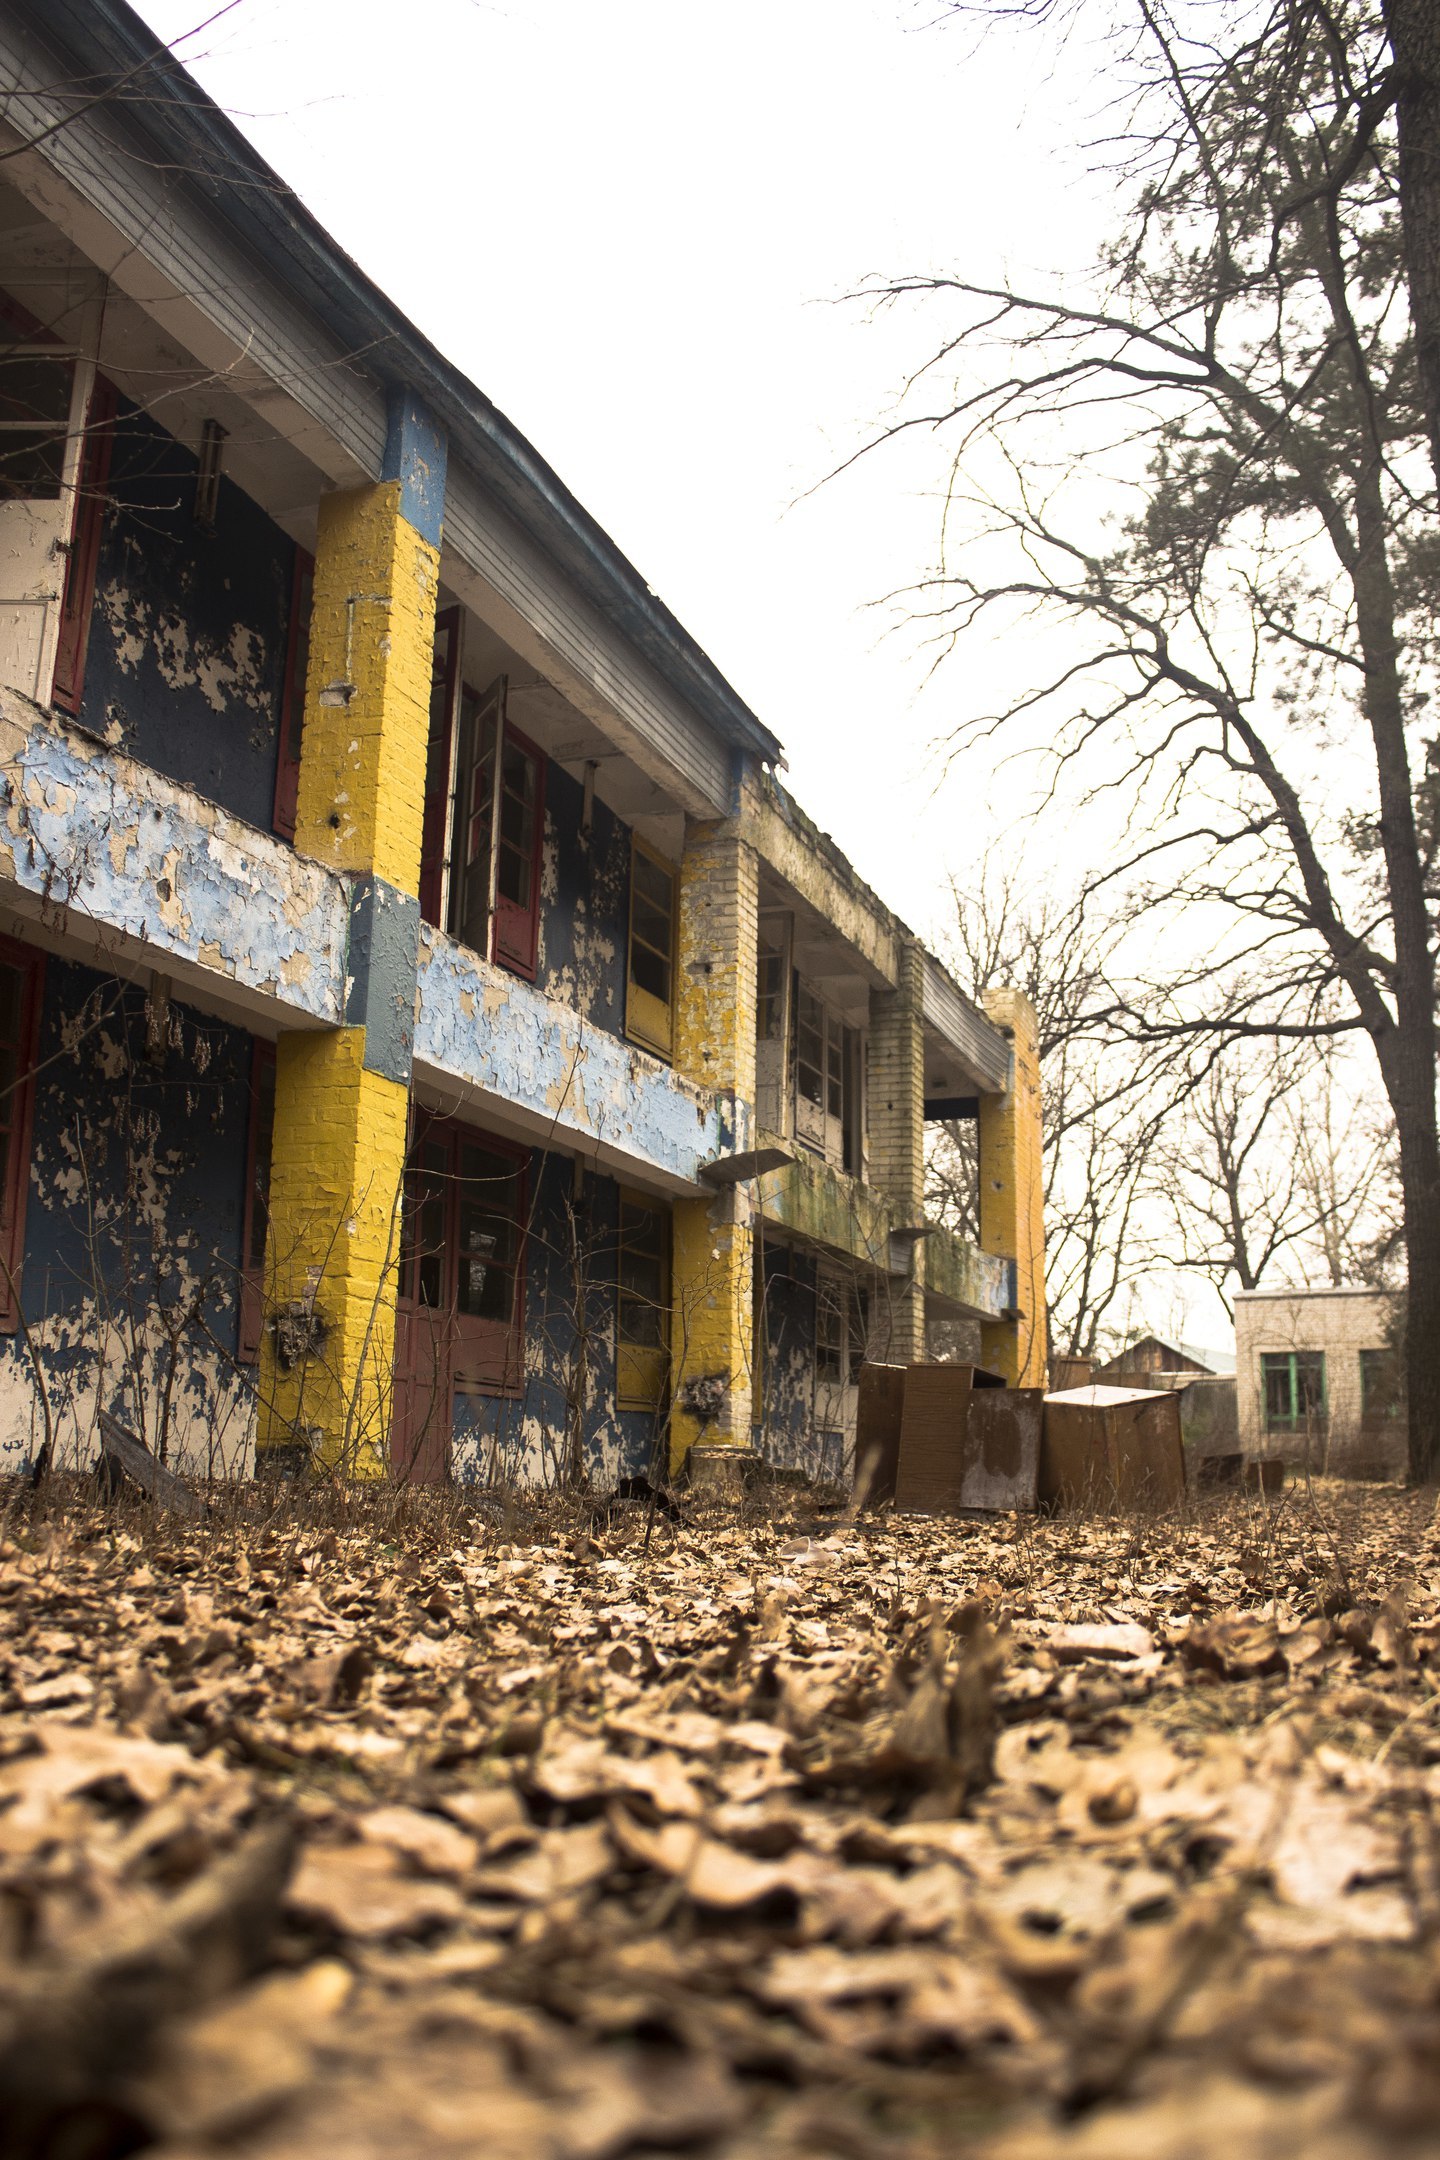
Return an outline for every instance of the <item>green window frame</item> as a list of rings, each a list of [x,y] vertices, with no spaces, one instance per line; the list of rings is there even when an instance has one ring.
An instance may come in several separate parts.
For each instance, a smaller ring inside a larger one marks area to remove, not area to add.
[[[1263,1352],[1261,1358],[1262,1394],[1265,1430],[1271,1432],[1297,1431],[1328,1416],[1325,1353],[1318,1351]]]

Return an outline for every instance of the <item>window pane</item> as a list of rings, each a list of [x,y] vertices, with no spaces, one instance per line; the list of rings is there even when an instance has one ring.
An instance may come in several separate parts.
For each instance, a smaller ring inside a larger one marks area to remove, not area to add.
[[[514,1309],[514,1269],[519,1236],[519,1170],[513,1159],[471,1144],[461,1146],[458,1221],[459,1277],[457,1305],[460,1313],[509,1323]]]
[[[24,977],[20,969],[0,963],[0,1041],[18,1045],[21,1029],[24,992]]]
[[[837,1382],[841,1379],[845,1349],[845,1307],[841,1287],[833,1281],[822,1278],[817,1286],[816,1301],[816,1375],[821,1381]]]
[[[657,955],[638,945],[631,948],[630,976],[638,987],[664,1004],[668,1004],[670,995],[670,978],[668,964]]]
[[[1378,1348],[1360,1351],[1362,1417],[1373,1420],[1389,1420],[1399,1417],[1403,1407],[1403,1390],[1398,1356],[1392,1348]]]
[[[0,500],[52,500],[59,496],[63,474],[65,436],[63,428],[33,430],[0,430]]]
[[[274,1117],[276,1093],[276,1065],[273,1057],[265,1056],[255,1068],[254,1144],[250,1249],[246,1260],[251,1267],[258,1267],[264,1260],[269,1228],[268,1204],[272,1170]]]
[[[668,913],[661,913],[645,900],[637,898],[632,915],[632,929],[635,936],[662,955],[668,957],[671,949],[671,919]]]
[[[443,1142],[431,1141],[420,1145],[405,1176],[401,1245],[401,1291],[420,1305],[439,1310],[445,1303],[445,1240],[447,1148]]]
[[[74,363],[68,359],[14,353],[0,356],[0,422],[9,425],[34,421],[57,423],[62,431],[68,424]]]
[[[1311,1416],[1323,1413],[1325,1406],[1325,1364],[1323,1352],[1299,1352],[1294,1355],[1296,1411],[1299,1416]]]
[[[523,909],[529,908],[531,887],[531,859],[528,853],[518,851],[505,841],[501,846],[497,868],[497,888],[501,897]]]
[[[633,885],[637,902],[643,901],[653,910],[663,914],[668,922],[673,912],[673,877],[667,870],[647,856],[637,852],[633,858]]]
[[[1264,1354],[1261,1359],[1267,1424],[1288,1422],[1293,1416],[1291,1377],[1291,1361],[1288,1354]]]

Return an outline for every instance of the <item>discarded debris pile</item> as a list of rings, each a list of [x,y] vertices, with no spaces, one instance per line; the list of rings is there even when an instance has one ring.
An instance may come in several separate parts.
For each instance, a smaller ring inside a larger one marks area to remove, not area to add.
[[[984,1368],[960,1364],[917,1363],[906,1366],[866,1364],[859,1369],[855,1496],[862,1507],[893,1498],[899,1511],[918,1513],[1029,1511],[1039,1506],[1067,1509],[1170,1507],[1185,1498],[1186,1473],[1177,1397],[1171,1392],[1093,1385],[1047,1394],[1040,1388],[1010,1388]]]
[[[1323,1515],[1237,1499],[1190,1523],[926,1520],[654,1523],[647,1558],[641,1509],[596,1536],[555,1515],[508,1539],[452,1507],[400,1535],[392,1516],[330,1529],[277,1515],[193,1523],[143,1507],[62,1503],[14,1504],[0,1556],[0,2153],[286,2160],[316,2153],[582,2160],[692,2153],[704,2160],[937,2160],[947,2154],[1360,2159],[1431,2150],[1440,2109],[1440,1882],[1432,1811],[1440,1788],[1440,1610],[1429,1504],[1409,1495],[1337,1495]]]

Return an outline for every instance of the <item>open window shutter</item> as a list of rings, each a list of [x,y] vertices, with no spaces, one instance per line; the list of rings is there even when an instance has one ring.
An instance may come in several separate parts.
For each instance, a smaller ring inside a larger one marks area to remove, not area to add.
[[[445,849],[451,791],[461,635],[461,609],[457,606],[445,610],[437,617],[434,642],[419,892],[422,920],[438,926],[442,919],[445,876]]]
[[[448,926],[452,936],[488,958],[495,772],[494,752],[497,734],[503,729],[507,679],[501,676],[481,697],[466,687],[460,698],[459,740],[452,826]]]
[[[83,693],[83,681],[104,510],[104,490],[108,481],[117,406],[116,390],[104,377],[96,377],[89,405],[73,534],[67,564],[59,622],[52,701],[71,713],[79,714]]]
[[[532,980],[537,967],[539,910],[544,818],[544,757],[533,744],[507,725],[502,729],[495,874],[495,914],[493,959]]]

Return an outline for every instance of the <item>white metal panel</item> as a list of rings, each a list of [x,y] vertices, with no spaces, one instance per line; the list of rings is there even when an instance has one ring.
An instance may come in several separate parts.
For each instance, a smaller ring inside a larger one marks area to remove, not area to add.
[[[924,1019],[957,1054],[979,1093],[1002,1094],[1009,1084],[1011,1053],[1007,1040],[978,1007],[967,998],[931,954],[922,955],[922,1011]]]

